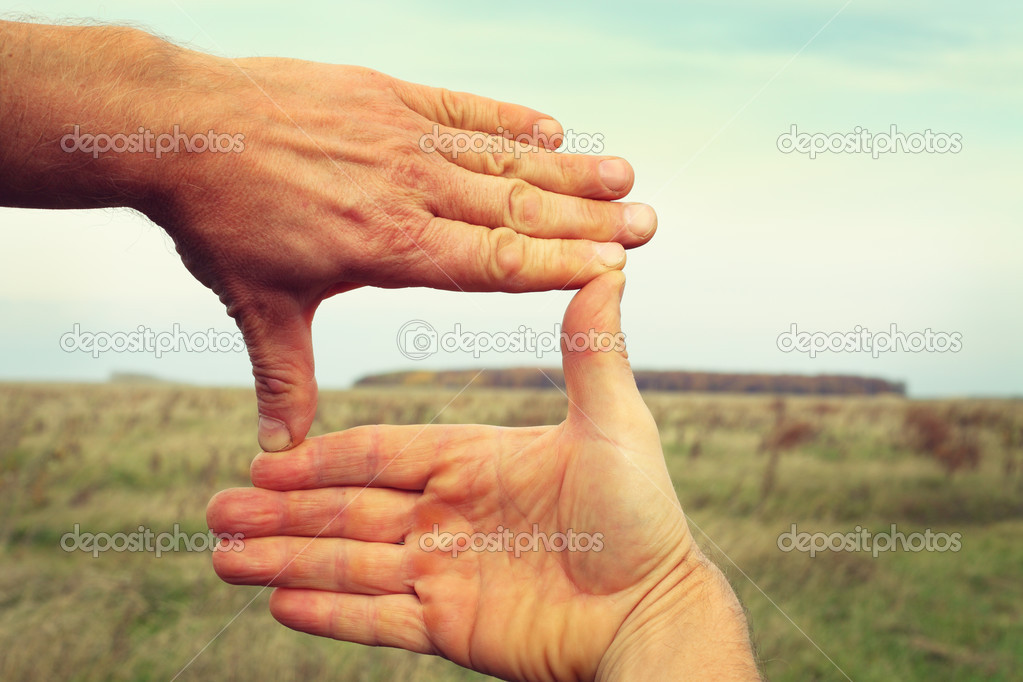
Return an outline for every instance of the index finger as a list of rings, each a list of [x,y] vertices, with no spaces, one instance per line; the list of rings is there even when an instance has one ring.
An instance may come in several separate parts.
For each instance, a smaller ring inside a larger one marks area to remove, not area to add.
[[[468,130],[482,131],[499,135],[509,135],[522,141],[549,149],[556,149],[562,141],[563,131],[559,123],[549,116],[530,108],[468,93],[459,92],[412,83],[395,79],[395,92],[406,105],[424,117],[441,125]]]
[[[278,453],[260,453],[251,465],[251,478],[254,486],[274,490],[291,490],[343,486],[382,487],[421,491],[437,469],[468,451],[491,446],[502,428],[476,425],[416,425],[400,426],[378,425],[356,427],[348,430],[308,439],[289,451]]]

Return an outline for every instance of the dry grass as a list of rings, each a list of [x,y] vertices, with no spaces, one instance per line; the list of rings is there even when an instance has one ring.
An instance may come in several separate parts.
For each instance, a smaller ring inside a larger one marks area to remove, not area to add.
[[[788,398],[780,405],[770,397],[650,394],[646,398],[660,426],[668,465],[699,542],[728,575],[749,610],[766,672],[775,680],[837,679],[842,677],[793,622],[854,680],[929,679],[1016,679],[1023,664],[1023,590],[1018,579],[1023,560],[1023,403],[1003,401],[962,401],[919,404],[895,398]],[[151,386],[0,385],[0,679],[153,680],[171,678],[198,654],[178,680],[233,679],[329,680],[452,680],[481,678],[439,659],[300,636],[276,624],[266,611],[267,593],[222,585],[201,554],[64,553],[59,538],[76,524],[91,531],[129,532],[138,528],[203,532],[205,504],[217,489],[245,484],[254,451],[254,403],[250,391]],[[323,394],[314,434],[366,423],[419,423],[429,421],[456,395],[453,391],[369,389]],[[850,532],[856,527],[962,533],[959,553],[838,553],[808,554],[780,552],[776,539],[794,523],[808,532]],[[560,393],[470,391],[453,400],[436,421],[520,425],[559,422],[566,410]],[[953,469],[940,457],[918,455],[935,443],[969,442],[976,451]]]

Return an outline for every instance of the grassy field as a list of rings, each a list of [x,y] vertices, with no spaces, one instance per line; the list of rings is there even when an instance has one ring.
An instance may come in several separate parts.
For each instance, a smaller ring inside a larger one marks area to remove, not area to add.
[[[749,611],[764,670],[771,680],[1017,680],[1023,677],[1023,409],[1021,401],[956,401],[922,404],[896,398],[787,398],[651,394],[646,399],[658,421],[670,471],[701,547],[723,568]],[[130,533],[143,526],[160,531],[203,532],[207,500],[219,489],[245,484],[254,448],[254,400],[250,391],[165,386],[0,384],[0,680],[167,680],[183,669],[179,680],[466,680],[482,678],[440,659],[333,642],[294,633],[275,623],[265,607],[270,592],[224,585],[215,575],[204,552],[71,554],[60,549],[61,537],[79,523],[84,532]],[[367,423],[420,423],[432,420],[454,392],[366,390],[323,393],[313,435]],[[810,533],[854,533],[858,526],[879,534],[895,523],[900,533],[960,533],[960,551],[821,552],[781,551],[777,539],[794,525]],[[566,402],[558,392],[469,391],[456,398],[436,421],[528,425],[561,422]]]

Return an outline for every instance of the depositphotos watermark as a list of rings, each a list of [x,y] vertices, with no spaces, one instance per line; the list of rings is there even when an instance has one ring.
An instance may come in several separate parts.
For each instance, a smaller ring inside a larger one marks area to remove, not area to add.
[[[86,153],[97,159],[101,153],[111,152],[121,154],[154,154],[157,160],[163,155],[183,152],[190,153],[241,153],[244,149],[244,135],[239,133],[235,134],[217,133],[211,129],[207,132],[189,135],[180,131],[179,125],[175,124],[171,133],[156,133],[144,127],[139,127],[136,132],[111,134],[82,132],[80,125],[76,124],[72,132],[61,137],[60,142],[61,149],[67,153]]]
[[[927,129],[923,132],[904,133],[898,130],[897,125],[892,124],[888,132],[872,133],[867,129],[857,126],[850,132],[814,133],[798,132],[797,125],[792,123],[789,132],[779,135],[776,142],[777,149],[784,154],[795,152],[808,155],[810,159],[815,159],[817,155],[828,153],[839,154],[871,154],[873,159],[878,159],[881,154],[899,153],[958,154],[962,149],[962,135],[957,132],[951,133],[937,132]]]
[[[62,335],[59,342],[61,350],[69,353],[78,352],[90,353],[94,359],[107,352],[126,353],[152,353],[158,360],[164,353],[177,352],[212,352],[239,353],[247,349],[241,332],[221,332],[211,328],[203,332],[183,332],[179,324],[174,323],[171,331],[156,332],[140,324],[134,331],[98,332],[82,331],[80,323],[75,323],[72,330]]]
[[[891,324],[888,331],[872,332],[867,328],[858,325],[851,331],[815,332],[799,331],[796,323],[792,323],[789,330],[778,335],[776,342],[777,348],[785,353],[795,351],[808,354],[811,359],[824,352],[844,353],[859,353],[870,352],[875,360],[882,353],[899,351],[916,353],[923,352],[933,353],[958,352],[962,349],[962,334],[957,331],[952,332],[934,331],[929,327],[922,332],[916,331],[907,333],[898,330],[896,323]]]
[[[181,531],[178,524],[173,524],[173,532],[156,532],[142,525],[138,526],[138,531],[109,533],[104,532],[94,533],[81,531],[80,524],[75,523],[73,530],[62,535],[59,543],[62,550],[69,553],[77,551],[91,553],[94,558],[107,551],[141,553],[154,553],[158,559],[165,553],[175,552],[242,551],[244,534],[238,533],[231,534],[206,532],[185,533]]]
[[[874,533],[858,524],[852,532],[812,533],[797,530],[797,524],[793,523],[788,532],[781,533],[777,539],[777,545],[780,550],[787,553],[794,550],[807,553],[812,557],[827,551],[838,552],[870,552],[876,559],[879,554],[891,551],[916,552],[960,552],[962,535],[958,532],[949,533],[935,532],[928,528],[923,532],[913,532],[906,534],[897,530],[897,524],[892,523],[888,532]]]
[[[542,551],[551,552],[599,552],[603,550],[603,533],[576,532],[570,528],[565,532],[545,533],[534,523],[530,532],[517,532],[499,525],[495,531],[489,533],[477,532],[471,533],[461,532],[453,533],[439,531],[439,525],[434,523],[432,532],[421,535],[418,543],[421,550],[428,552],[438,551],[450,553],[452,557],[457,557],[459,553],[471,552],[498,552],[511,553],[518,559],[522,553]]]
[[[512,331],[488,332],[472,332],[463,330],[460,323],[456,323],[451,331],[440,333],[429,323],[421,320],[412,320],[402,325],[398,332],[396,340],[398,349],[407,359],[422,360],[439,352],[452,353],[458,352],[469,353],[476,359],[488,352],[509,353],[533,353],[538,358],[542,358],[545,354],[559,350],[563,341],[569,352],[622,352],[625,348],[625,333],[598,332],[592,329],[585,332],[563,333],[560,324],[555,324],[553,330],[538,332],[523,325]]]
[[[579,132],[569,129],[563,133],[547,134],[540,131],[538,126],[534,124],[530,133],[515,134],[498,125],[496,135],[479,132],[441,132],[438,125],[434,124],[431,132],[423,134],[419,141],[419,148],[428,154],[437,151],[449,154],[455,159],[459,154],[472,153],[511,153],[516,160],[524,154],[537,151],[538,145],[551,149],[557,148],[558,152],[581,154],[591,153],[600,154],[604,149],[604,137],[602,133],[592,133]]]

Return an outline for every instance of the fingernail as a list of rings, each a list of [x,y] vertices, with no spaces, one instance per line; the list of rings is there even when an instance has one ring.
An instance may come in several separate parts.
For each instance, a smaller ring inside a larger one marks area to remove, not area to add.
[[[595,245],[595,253],[598,260],[606,267],[615,267],[621,264],[625,258],[625,250],[620,244],[614,243],[601,243]]]
[[[277,452],[288,448],[291,444],[291,437],[287,428],[282,421],[260,415],[258,423],[258,439],[260,447],[266,452]]]
[[[550,149],[554,149],[560,146],[563,138],[560,125],[553,119],[546,118],[536,121],[537,139],[538,146],[544,147]]]
[[[604,185],[611,191],[622,191],[627,187],[630,180],[630,176],[628,164],[624,160],[616,159],[609,159],[601,162],[598,167],[599,175]]]
[[[650,235],[656,227],[657,221],[656,214],[650,206],[636,203],[628,205],[625,209],[624,214],[625,224],[629,231],[637,237],[644,239]]]

